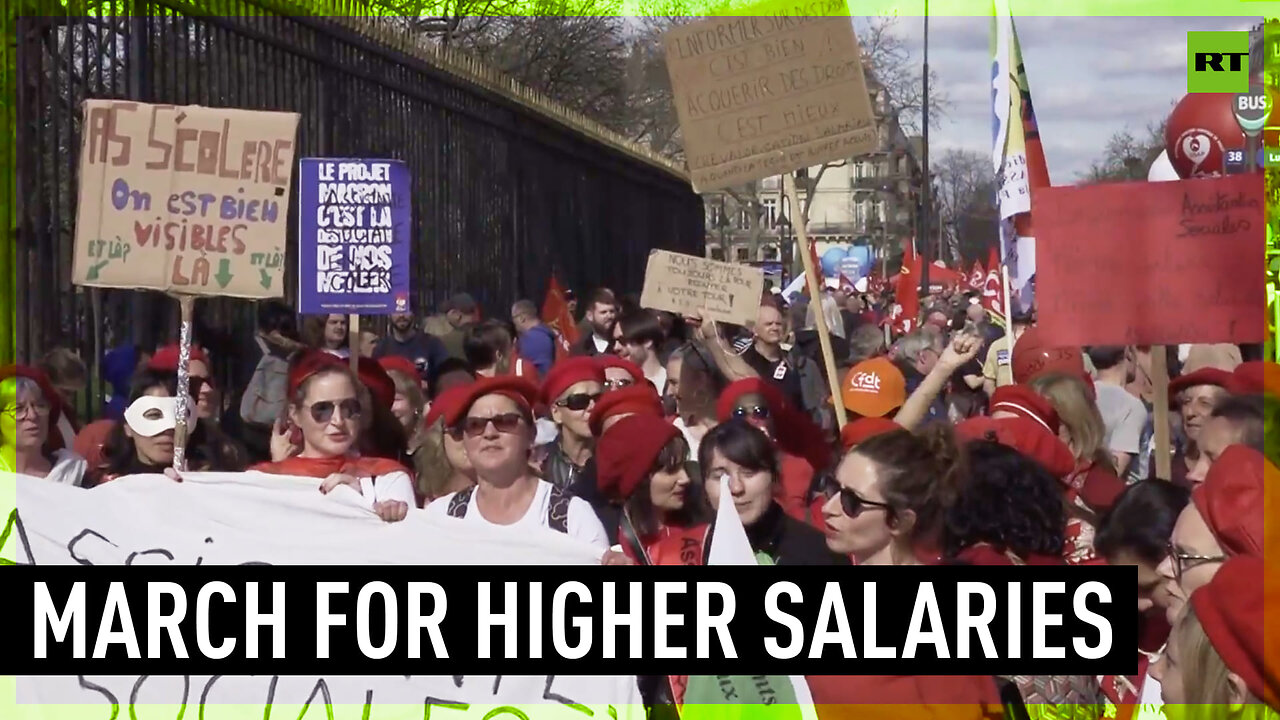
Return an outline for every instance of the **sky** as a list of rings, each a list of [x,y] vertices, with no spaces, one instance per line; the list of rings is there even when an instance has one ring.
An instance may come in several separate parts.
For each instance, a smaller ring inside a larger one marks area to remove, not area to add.
[[[1141,136],[1148,124],[1161,120],[1186,90],[1186,31],[1191,30],[1247,30],[1261,18],[1181,17],[1014,17],[1052,183],[1074,183],[1102,153],[1109,136],[1126,128]],[[955,147],[991,154],[989,17],[930,17],[930,64],[952,103],[947,115],[930,131],[931,156]],[[923,45],[922,17],[898,18],[895,30],[911,47],[914,61],[921,61]]]

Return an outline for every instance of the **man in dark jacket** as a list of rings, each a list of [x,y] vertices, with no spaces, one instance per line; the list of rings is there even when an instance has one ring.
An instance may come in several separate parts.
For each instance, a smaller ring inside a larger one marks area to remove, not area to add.
[[[378,343],[373,352],[374,359],[390,356],[402,357],[414,363],[420,378],[427,378],[433,368],[437,367],[449,357],[448,350],[439,338],[421,331],[417,327],[413,313],[398,313],[391,316],[391,332]]]
[[[573,354],[587,356],[607,355],[614,352],[614,326],[618,313],[618,303],[612,291],[606,288],[599,288],[590,297],[584,319],[589,326],[589,332],[583,333],[583,338],[573,347]]]
[[[550,370],[555,361],[557,339],[555,333],[539,320],[536,304],[529,300],[523,299],[513,304],[511,312],[512,322],[519,334],[518,341],[519,355],[535,365],[540,377],[545,377]]]

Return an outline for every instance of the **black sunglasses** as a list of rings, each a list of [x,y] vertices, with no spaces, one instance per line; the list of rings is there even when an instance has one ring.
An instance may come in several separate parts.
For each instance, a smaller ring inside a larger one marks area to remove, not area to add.
[[[336,411],[340,412],[340,419],[356,419],[360,417],[363,410],[361,402],[353,397],[339,401],[318,401],[309,406],[310,415],[315,422],[323,424],[330,422]]]
[[[520,413],[505,413],[492,416],[482,417],[468,417],[449,430],[454,440],[462,440],[464,436],[473,438],[483,435],[491,422],[499,433],[508,434],[515,432],[524,418]]]
[[[877,502],[864,499],[854,491],[840,485],[833,475],[827,474],[822,477],[820,487],[822,496],[829,500],[839,493],[841,500],[841,506],[843,513],[852,518],[857,517],[866,509],[883,509],[888,510],[892,507],[886,503]]]
[[[582,411],[587,409],[601,397],[601,393],[588,394],[590,393],[575,393],[557,401],[555,405],[574,411]]]
[[[769,407],[757,405],[749,408],[745,407],[736,407],[732,414],[734,418],[745,418],[749,416],[759,420],[767,420],[772,416]]]

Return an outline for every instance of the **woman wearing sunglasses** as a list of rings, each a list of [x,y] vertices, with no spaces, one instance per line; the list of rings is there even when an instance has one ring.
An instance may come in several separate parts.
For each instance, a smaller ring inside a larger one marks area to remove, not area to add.
[[[551,419],[559,430],[558,438],[551,448],[542,466],[542,476],[561,490],[570,490],[580,484],[594,452],[594,441],[589,422],[592,410],[604,391],[605,373],[594,357],[572,357],[556,363],[547,375],[541,387],[541,400],[550,410]]]
[[[255,466],[254,470],[270,474],[299,476],[322,479],[321,492],[328,493],[343,483],[362,493],[372,492],[374,511],[385,521],[392,522],[404,519],[409,507],[417,503],[409,471],[398,461],[361,454],[361,439],[369,430],[373,415],[373,394],[350,369],[348,362],[326,352],[310,351],[298,356],[291,365],[288,381],[289,405],[287,411],[288,428],[280,435],[297,437],[296,454],[279,461]],[[366,480],[371,487],[364,488]]]
[[[694,482],[687,443],[680,432],[662,417],[659,406],[654,402],[645,411],[622,416],[604,432],[599,442],[597,455],[599,488],[603,498],[621,508],[618,514],[618,542],[627,556],[639,565],[680,564],[678,557],[665,557],[657,552],[663,541],[706,523],[712,517],[706,499]]]
[[[61,408],[58,394],[43,371],[23,366],[10,366],[0,371],[0,405],[4,411],[0,418],[0,471],[42,478],[61,484],[82,485],[87,464],[83,458],[63,446],[64,439],[56,430]]]
[[[648,382],[641,368],[633,362],[615,354],[596,356],[595,360],[600,366],[605,376],[604,385],[604,392],[610,392],[641,383]]]
[[[88,484],[92,486],[108,482],[124,475],[141,474],[166,474],[176,478],[173,468],[177,411],[177,374],[147,369],[136,374],[123,420],[111,429],[103,446],[101,464],[92,471]],[[238,472],[245,470],[247,456],[243,448],[222,433],[211,423],[201,422],[197,414],[198,382],[192,381],[189,386],[189,397],[182,399],[187,405],[186,419],[188,430],[185,452],[185,464],[189,471]]]
[[[542,527],[563,533],[607,552],[609,546],[605,530],[587,502],[536,476],[528,463],[534,440],[533,407],[538,391],[520,377],[482,378],[460,390],[445,409],[442,418],[447,431],[462,444],[476,475],[476,486],[443,497],[427,506],[426,512],[490,526]]]
[[[1229,557],[1240,555],[1262,556],[1264,520],[1264,458],[1260,452],[1246,446],[1236,445],[1227,448],[1211,467],[1204,481],[1192,491],[1192,502],[1183,509],[1175,523],[1167,555],[1156,570],[1164,578],[1166,591],[1155,597],[1164,604],[1167,618],[1174,625],[1192,593],[1206,585]]]
[[[818,471],[826,469],[831,460],[831,448],[824,442],[822,431],[806,413],[795,411],[774,383],[758,378],[748,378],[731,383],[721,394],[716,405],[717,416],[721,423],[738,418],[757,428],[776,443],[779,471],[777,498],[788,515],[821,528],[820,519],[810,514],[807,502],[814,475]]]

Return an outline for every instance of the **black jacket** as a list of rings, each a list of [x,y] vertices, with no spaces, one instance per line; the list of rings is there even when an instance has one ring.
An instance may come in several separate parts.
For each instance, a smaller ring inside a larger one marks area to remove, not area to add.
[[[774,501],[763,517],[745,530],[753,551],[766,553],[778,565],[851,565],[849,557],[834,553],[828,549],[824,536],[818,530],[787,515],[779,504]],[[714,524],[704,543],[704,562],[708,555],[714,533]]]

